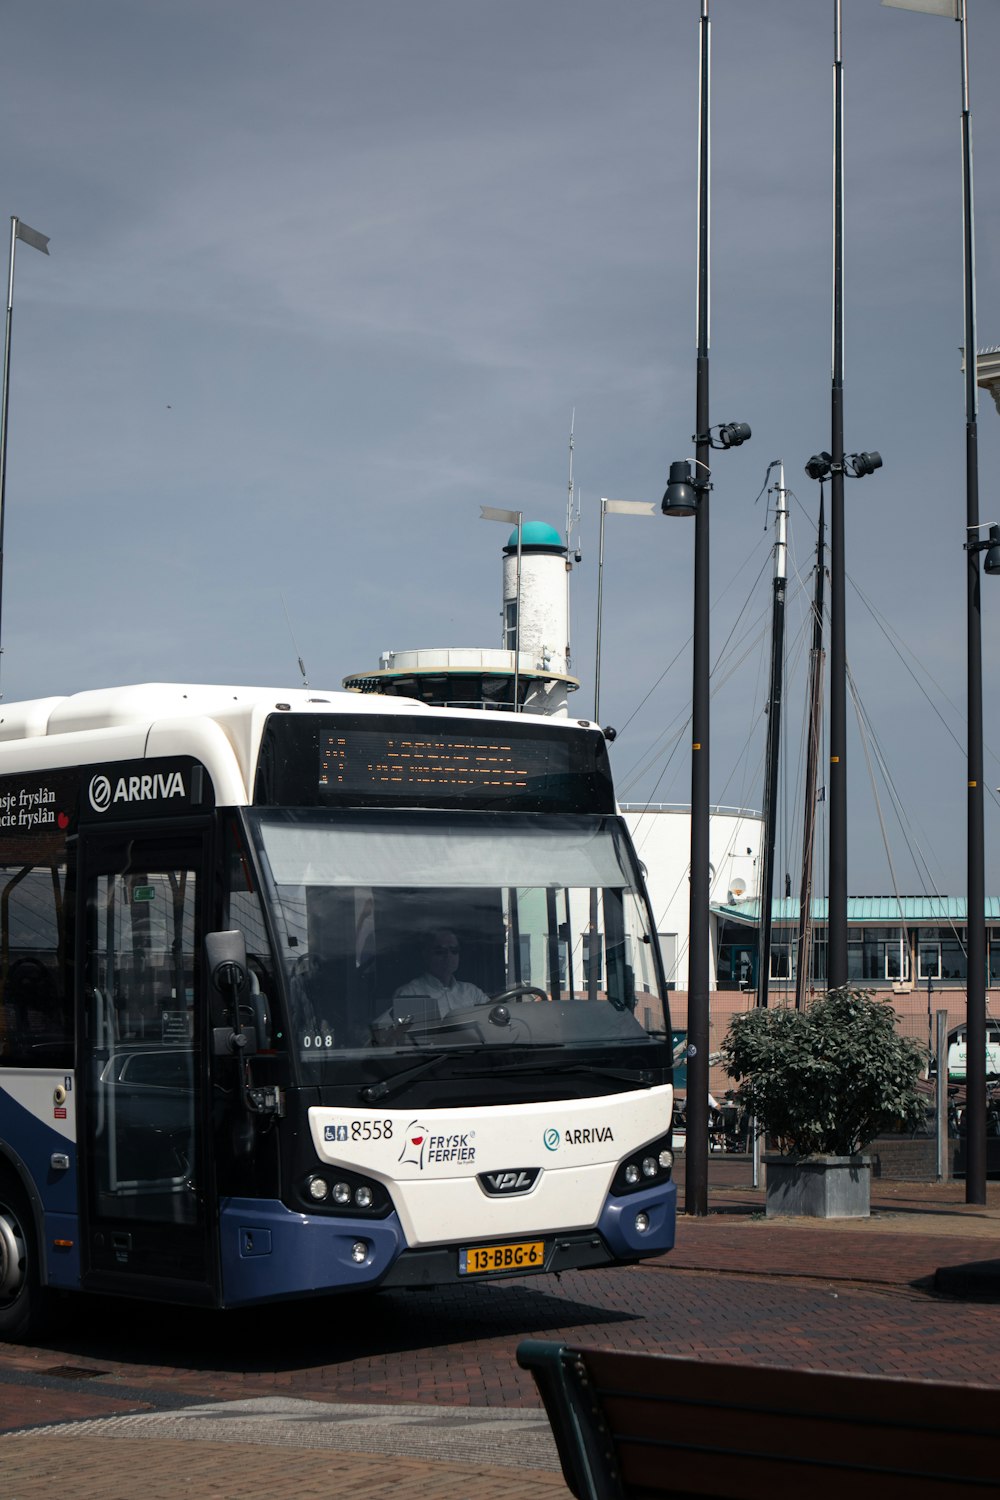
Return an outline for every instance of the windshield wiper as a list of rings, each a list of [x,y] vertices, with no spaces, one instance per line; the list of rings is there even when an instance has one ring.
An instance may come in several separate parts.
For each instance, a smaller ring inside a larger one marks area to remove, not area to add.
[[[391,1096],[407,1083],[419,1077],[436,1070],[444,1061],[467,1052],[467,1049],[450,1049],[436,1052],[430,1057],[423,1059],[413,1067],[407,1068],[377,1083],[366,1085],[360,1088],[359,1095],[363,1102],[372,1103],[381,1101]]]
[[[647,1069],[637,1069],[629,1071],[586,1063],[561,1062],[553,1064],[530,1063],[521,1065],[517,1064],[490,1069],[491,1074],[515,1075],[520,1074],[547,1074],[577,1072],[638,1084],[647,1087],[654,1087],[656,1081],[653,1072]]]

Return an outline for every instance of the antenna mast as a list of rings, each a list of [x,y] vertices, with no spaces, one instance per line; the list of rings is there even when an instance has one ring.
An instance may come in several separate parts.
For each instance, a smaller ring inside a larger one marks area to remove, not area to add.
[[[784,624],[787,566],[787,505],[783,463],[778,461],[779,477],[775,491],[777,532],[774,554],[770,679],[769,687],[764,806],[764,837],[762,871],[759,899],[759,954],[757,1003],[761,1008],[768,1005],[772,919],[773,872],[777,809],[784,657]]]
[[[567,596],[569,588],[569,575],[574,559],[571,536],[574,523],[578,526],[581,518],[581,505],[575,489],[573,473],[574,454],[575,406],[571,413],[571,423],[569,441],[568,474],[568,485],[566,526]],[[571,612],[567,606],[567,631],[566,654],[567,671],[572,667],[571,640]],[[579,531],[575,560],[580,561]]]
[[[283,593],[280,595],[287,625],[297,659],[298,667],[303,680],[303,686],[308,688],[309,684],[302,656],[299,652],[295,638]]]

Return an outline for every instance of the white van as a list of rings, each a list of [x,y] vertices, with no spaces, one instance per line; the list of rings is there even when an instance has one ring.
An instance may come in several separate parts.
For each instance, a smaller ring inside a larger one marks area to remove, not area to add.
[[[966,1026],[963,1024],[949,1032],[948,1065],[948,1076],[950,1081],[965,1081],[967,1073],[967,1055]],[[987,1076],[1000,1076],[1000,1024],[987,1019],[986,1036],[986,1068]]]

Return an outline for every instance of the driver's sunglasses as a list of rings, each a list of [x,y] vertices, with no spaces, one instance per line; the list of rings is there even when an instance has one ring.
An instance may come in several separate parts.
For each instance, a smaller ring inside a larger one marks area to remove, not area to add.
[[[451,945],[435,945],[433,950],[435,954],[441,955],[450,954],[458,954],[459,950],[458,943]]]

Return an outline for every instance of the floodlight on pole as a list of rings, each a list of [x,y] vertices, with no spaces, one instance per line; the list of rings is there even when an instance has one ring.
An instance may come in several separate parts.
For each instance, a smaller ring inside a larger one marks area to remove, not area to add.
[[[10,242],[2,389],[2,398],[0,402],[0,619],[2,619],[3,549],[8,419],[14,276],[16,244],[18,239],[47,256],[49,238],[30,227],[17,217],[12,215]],[[0,657],[2,657],[2,635],[0,635]]]
[[[880,452],[874,450],[845,456],[845,471],[853,477],[858,478],[873,474],[884,465]]]
[[[747,423],[741,423],[720,424],[715,430],[718,436],[711,446],[726,449],[740,446],[752,436],[751,429]]]
[[[664,515],[686,517],[697,514],[700,495],[699,490],[708,486],[706,481],[694,481],[690,462],[683,460],[671,462],[667,486],[661,504],[661,510]]]
[[[515,525],[517,530],[516,579],[514,653],[513,710],[516,714],[519,710],[519,666],[521,595],[521,575],[523,512],[481,505],[480,510],[480,519],[496,521],[509,525]]]

